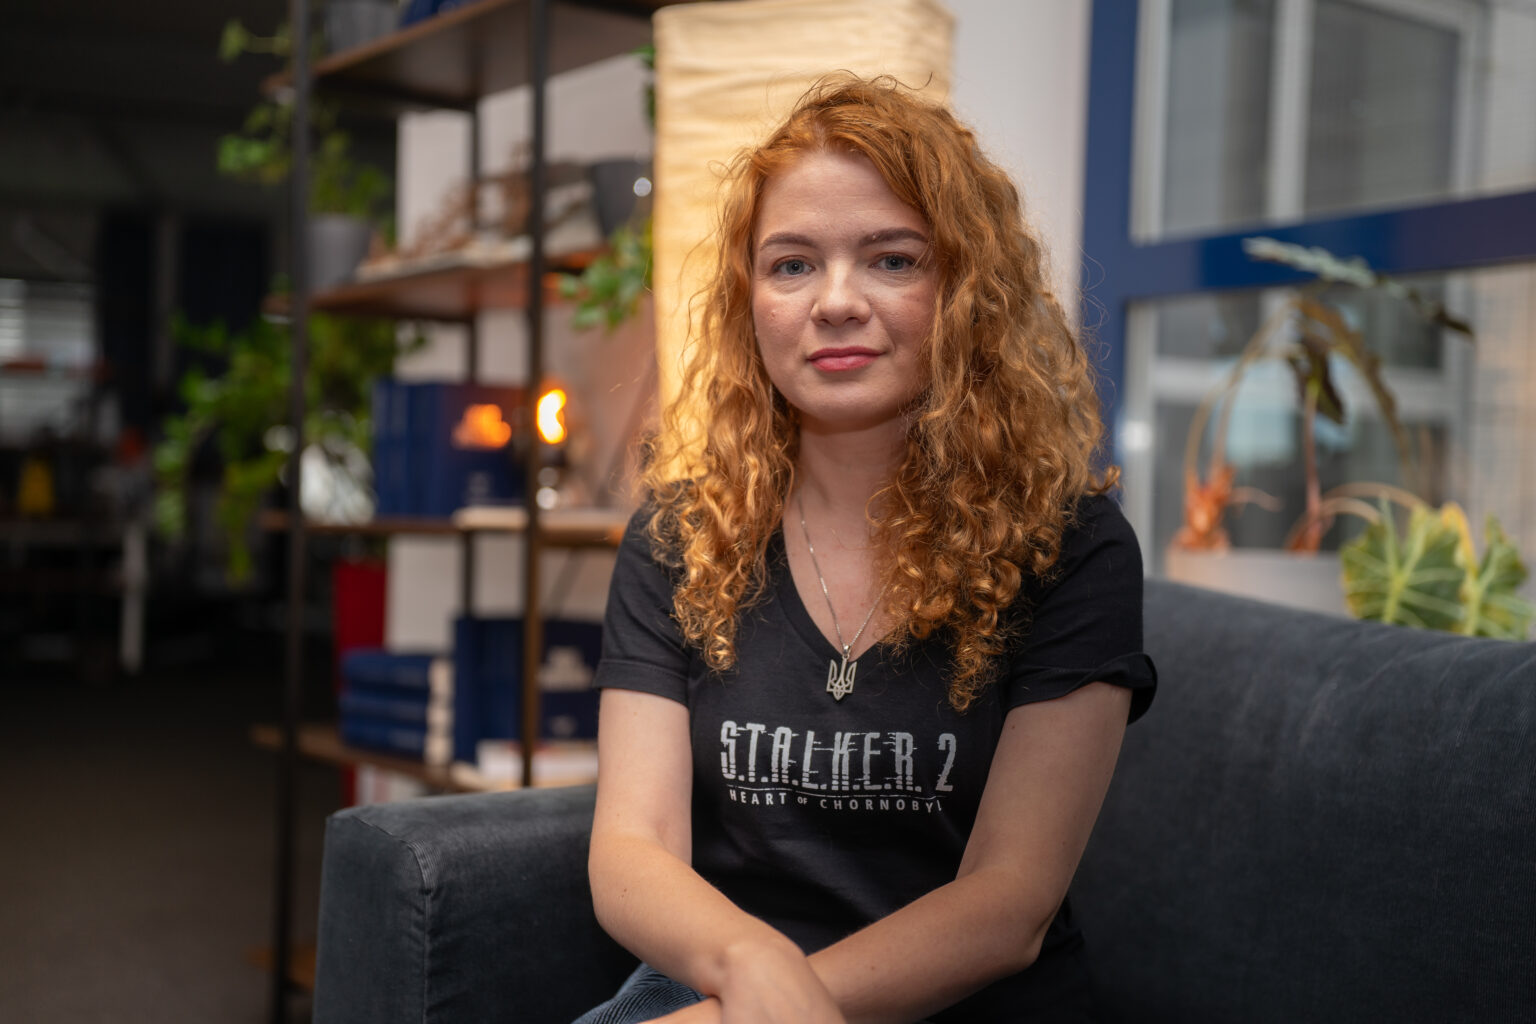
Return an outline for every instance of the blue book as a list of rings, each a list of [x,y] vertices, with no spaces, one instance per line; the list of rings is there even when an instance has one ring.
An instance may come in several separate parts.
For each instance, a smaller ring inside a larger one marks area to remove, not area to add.
[[[413,725],[390,721],[376,721],[367,719],[343,718],[340,723],[339,733],[343,743],[349,746],[420,759],[424,757],[428,732],[425,724]]]
[[[455,623],[453,722],[453,758],[475,763],[479,741],[490,739],[518,739],[521,735],[521,678],[523,626],[521,619],[461,617]],[[601,647],[601,623],[550,619],[544,623],[544,658],[541,670],[541,737],[548,739],[595,739],[597,727],[598,693],[591,685]]]
[[[507,505],[521,502],[525,493],[522,470],[512,442],[512,422],[518,418],[523,399],[522,388],[476,384],[435,382],[411,385],[408,469],[414,490],[413,515],[447,518],[460,508],[471,505]]]
[[[392,378],[382,378],[375,382],[373,397],[373,461],[376,504],[375,515],[381,517],[412,516],[412,508],[409,437],[410,385]]]
[[[355,719],[384,721],[427,726],[430,708],[434,705],[426,690],[375,689],[347,687],[338,695],[338,711],[342,720]],[[439,705],[445,712],[449,707],[446,701]]]
[[[419,692],[425,694],[435,692],[446,698],[451,677],[442,666],[437,669],[435,680],[433,663],[441,657],[437,654],[413,652],[405,653],[376,648],[358,648],[346,652],[341,659],[341,674],[344,688],[358,687],[381,688]]]

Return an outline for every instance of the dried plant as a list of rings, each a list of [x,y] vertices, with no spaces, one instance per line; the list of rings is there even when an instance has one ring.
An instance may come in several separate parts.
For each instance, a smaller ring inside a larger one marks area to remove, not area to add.
[[[1351,365],[1365,382],[1394,439],[1404,480],[1414,480],[1414,447],[1397,414],[1396,401],[1383,376],[1381,359],[1329,298],[1327,290],[1336,284],[1383,294],[1407,304],[1420,318],[1472,339],[1471,327],[1414,289],[1375,272],[1362,259],[1341,260],[1321,248],[1307,248],[1261,237],[1243,240],[1249,258],[1280,263],[1311,273],[1316,279],[1294,290],[1251,338],[1223,382],[1202,399],[1190,427],[1185,450],[1185,523],[1173,542],[1182,548],[1223,551],[1229,543],[1223,523],[1227,509],[1239,503],[1256,503],[1275,509],[1275,499],[1251,488],[1234,486],[1236,471],[1225,459],[1225,440],[1237,391],[1247,371],[1262,358],[1284,358],[1294,374],[1301,413],[1301,444],[1307,508],[1285,543],[1288,550],[1316,552],[1334,516],[1324,508],[1319,481],[1315,434],[1318,415],[1342,425],[1347,413],[1333,371],[1337,357]],[[1198,469],[1199,454],[1213,410],[1219,403],[1222,407],[1211,442],[1211,452],[1204,477]],[[1275,339],[1288,335],[1290,340],[1278,346]]]

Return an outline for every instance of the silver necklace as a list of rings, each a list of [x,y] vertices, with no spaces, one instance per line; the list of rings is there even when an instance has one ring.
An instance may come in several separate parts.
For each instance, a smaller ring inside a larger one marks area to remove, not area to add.
[[[797,503],[800,514],[800,523],[809,554],[828,607],[838,642],[842,649],[841,662],[830,660],[825,690],[839,702],[852,692],[857,665],[850,662],[851,647],[856,644],[870,621],[884,593],[884,585],[851,642],[844,643],[837,616],[808,531],[803,508],[803,494],[797,493]]]

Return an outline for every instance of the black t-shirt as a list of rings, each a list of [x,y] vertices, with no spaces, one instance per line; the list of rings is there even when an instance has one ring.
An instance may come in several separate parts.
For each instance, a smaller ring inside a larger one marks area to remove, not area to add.
[[[1064,534],[1059,561],[1046,581],[1029,576],[1010,613],[1020,625],[999,677],[963,715],[947,703],[948,649],[939,634],[895,653],[880,645],[858,658],[854,690],[840,703],[825,691],[829,667],[841,659],[805,610],[789,571],[780,532],[769,545],[768,597],[741,615],[733,670],[714,674],[683,640],[672,614],[672,576],[652,557],[644,509],[631,522],[618,556],[610,591],[596,685],[648,692],[686,704],[690,712],[693,765],[693,867],[737,905],[778,928],[812,953],[954,879],[970,833],[1005,715],[1014,706],[1060,696],[1096,680],[1133,689],[1132,720],[1144,712],[1155,690],[1157,674],[1142,648],[1142,565],[1136,538],[1116,505],[1105,497],[1088,497]],[[1066,905],[1053,922],[1037,965],[966,1000],[964,1020],[1012,1019],[1059,984],[1062,972],[1076,972],[1079,940]]]

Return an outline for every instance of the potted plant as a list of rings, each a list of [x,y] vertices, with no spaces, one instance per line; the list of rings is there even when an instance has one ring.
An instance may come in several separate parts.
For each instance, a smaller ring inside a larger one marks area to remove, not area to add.
[[[175,540],[188,530],[189,484],[194,463],[206,446],[214,444],[221,468],[215,518],[228,544],[228,577],[243,582],[253,570],[249,537],[256,513],[282,479],[295,439],[288,418],[292,364],[291,339],[286,324],[260,318],[242,330],[230,331],[221,323],[195,325],[178,316],[172,328],[178,343],[221,364],[219,371],[189,370],[179,383],[184,410],[165,419],[153,459],[156,480],[155,523],[162,534]],[[316,316],[310,318],[306,404],[309,412],[303,431],[304,456],[302,505],[306,515],[319,520],[357,522],[371,517],[373,505],[369,461],[373,380],[391,374],[398,352],[422,344],[421,337],[401,344],[395,322]]]
[[[561,276],[560,287],[562,297],[574,303],[572,325],[581,330],[602,326],[610,333],[639,312],[645,294],[651,290],[653,254],[652,216],[649,202],[650,178],[642,176],[643,167],[636,161],[609,161],[592,167],[594,201],[603,230],[607,233],[607,249],[578,274]],[[655,85],[648,80],[644,93],[644,113],[652,132],[655,127]],[[655,70],[655,46],[647,43],[633,51],[649,73]]]
[[[1301,415],[1299,446],[1305,483],[1305,508],[1285,540],[1284,552],[1316,556],[1323,536],[1340,510],[1359,511],[1342,503],[1353,498],[1347,487],[1324,496],[1319,481],[1316,432],[1319,417],[1341,425],[1346,422],[1346,406],[1333,374],[1341,361],[1356,369],[1394,440],[1403,481],[1415,481],[1418,462],[1412,441],[1397,414],[1395,399],[1382,374],[1381,361],[1336,302],[1339,288],[1376,292],[1405,304],[1417,317],[1471,339],[1471,327],[1414,289],[1372,271],[1361,259],[1341,260],[1322,249],[1301,247],[1266,238],[1249,238],[1243,244],[1250,257],[1284,264],[1313,274],[1314,280],[1290,292],[1250,339],[1224,379],[1199,403],[1186,440],[1184,464],[1184,522],[1167,555],[1170,576],[1226,589],[1234,573],[1265,584],[1265,596],[1297,604],[1343,611],[1337,565],[1318,559],[1298,559],[1279,552],[1241,552],[1214,559],[1207,554],[1228,552],[1230,541],[1223,523],[1230,508],[1252,502],[1276,511],[1279,503],[1264,493],[1238,485],[1236,470],[1226,459],[1226,438],[1238,390],[1246,375],[1262,360],[1279,359],[1290,367]],[[1199,462],[1212,417],[1208,457],[1203,474]],[[1263,566],[1231,564],[1259,559]]]
[[[376,233],[391,233],[392,183],[383,170],[354,160],[350,136],[339,127],[335,108],[318,101],[312,103],[310,122],[316,137],[309,163],[311,213],[307,246],[311,288],[324,289],[348,280],[367,255]],[[281,92],[260,102],[248,115],[239,131],[221,137],[218,152],[218,170],[235,178],[273,187],[287,181],[292,169],[293,107],[291,93]],[[220,58],[231,62],[247,52],[287,57],[291,51],[291,35],[285,25],[270,37],[254,36],[238,20],[227,23],[220,45]]]

